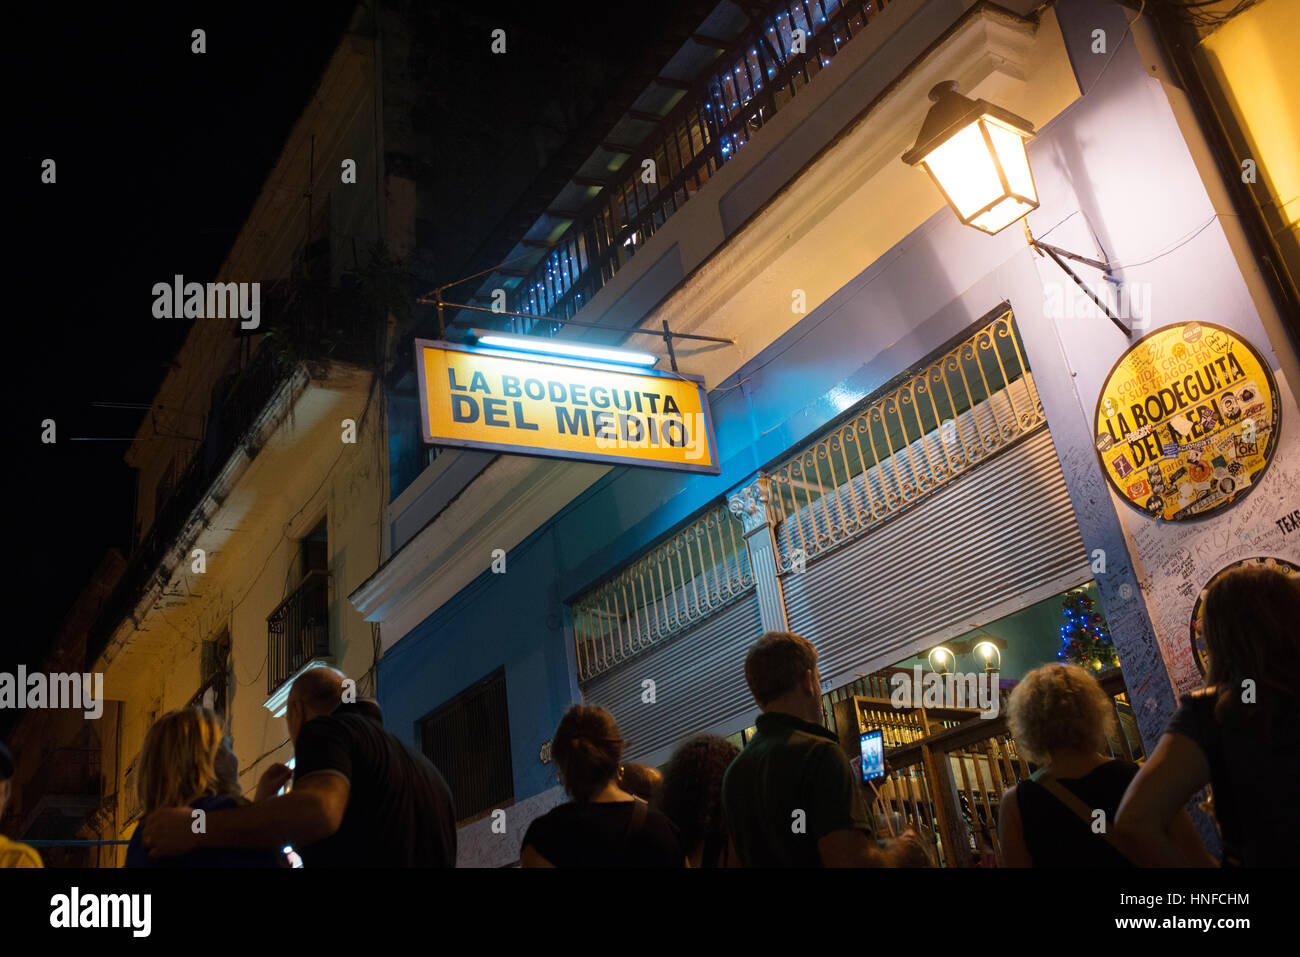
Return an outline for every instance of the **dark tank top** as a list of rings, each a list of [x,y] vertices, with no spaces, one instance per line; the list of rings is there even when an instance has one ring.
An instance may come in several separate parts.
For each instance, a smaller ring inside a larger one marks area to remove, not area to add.
[[[1100,835],[1093,833],[1091,826],[1034,780],[1024,780],[1015,789],[1026,846],[1035,867],[1129,867],[1134,866]],[[1107,828],[1113,828],[1117,810],[1127,787],[1139,770],[1137,765],[1122,760],[1110,760],[1080,778],[1055,778],[1058,784],[1076,796],[1090,809],[1104,809]]]

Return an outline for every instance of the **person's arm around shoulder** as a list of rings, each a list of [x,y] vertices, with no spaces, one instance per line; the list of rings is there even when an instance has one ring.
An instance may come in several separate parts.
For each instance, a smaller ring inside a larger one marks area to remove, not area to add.
[[[1002,866],[1017,868],[1033,867],[1033,861],[1026,844],[1018,803],[1017,784],[1008,789],[1001,798],[998,809],[998,836],[1002,859]]]
[[[144,822],[143,842],[153,856],[174,856],[204,847],[217,848],[264,848],[288,844],[308,846],[334,834],[341,825],[350,793],[350,781],[338,772],[320,771],[301,778],[289,794],[264,800],[246,807],[205,813],[204,831],[195,834],[193,812],[190,808],[165,808],[152,812]]]
[[[190,809],[171,808],[154,811],[145,819],[143,839],[152,856],[172,856],[202,847],[263,848],[280,847],[287,843],[304,848],[335,833],[341,825],[349,798],[352,769],[351,741],[346,727],[323,716],[304,723],[294,743],[297,771],[293,789],[283,796],[267,797],[271,776],[284,773],[269,768],[258,787],[260,801],[249,806],[207,814],[203,833],[195,834]]]
[[[1166,732],[1161,738],[1155,750],[1129,785],[1118,809],[1115,825],[1115,840],[1132,860],[1140,866],[1207,866],[1208,851],[1191,849],[1185,828],[1192,826],[1189,816],[1185,825],[1179,821],[1180,810],[1185,815],[1186,802],[1210,781],[1210,769],[1205,754],[1194,740],[1182,734]]]

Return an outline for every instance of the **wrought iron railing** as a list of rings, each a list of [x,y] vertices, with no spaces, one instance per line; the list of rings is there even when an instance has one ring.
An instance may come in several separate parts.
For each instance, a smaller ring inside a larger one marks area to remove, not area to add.
[[[323,570],[314,570],[306,575],[302,582],[267,618],[268,636],[268,695],[273,694],[309,661],[330,657],[328,598],[328,573]]]
[[[650,141],[635,149],[616,182],[608,186],[577,216],[544,259],[507,294],[507,311],[571,319],[635,254],[638,248],[750,141],[751,136],[813,79],[851,38],[857,35],[886,4],[886,0],[787,0],[772,4],[734,43],[715,68],[691,88],[664,118]],[[516,332],[554,333],[544,320],[514,319],[506,323]],[[654,159],[657,182],[644,183],[642,162]],[[803,31],[804,43],[795,43],[794,30]]]
[[[742,522],[724,505],[717,506],[611,579],[575,601],[572,607],[580,681],[591,679],[691,626],[754,589]]]
[[[941,355],[906,373],[902,382],[888,385],[862,408],[771,470],[771,505],[778,541],[777,569],[781,574],[837,547],[875,527],[1047,423],[1012,316],[1008,311]]]

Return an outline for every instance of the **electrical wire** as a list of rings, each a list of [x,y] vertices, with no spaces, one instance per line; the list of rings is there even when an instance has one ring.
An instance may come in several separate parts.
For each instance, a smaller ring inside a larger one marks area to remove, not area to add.
[[[1221,13],[1203,12],[1202,8],[1222,5],[1226,0],[1197,0],[1197,2],[1170,2],[1166,0],[1166,5],[1179,13],[1182,19],[1196,26],[1214,28],[1225,24],[1258,4],[1262,0],[1241,0],[1231,8]]]
[[[1185,245],[1201,233],[1219,218],[1220,214],[1216,211],[1207,221],[1180,240],[1177,240],[1165,250],[1146,259],[1135,262],[1110,264],[1113,269],[1131,268],[1151,263],[1163,258]]]
[[[238,772],[241,778],[246,774],[253,770],[262,761],[282,748],[291,741],[287,736],[282,742],[269,750],[265,752],[249,763]]]

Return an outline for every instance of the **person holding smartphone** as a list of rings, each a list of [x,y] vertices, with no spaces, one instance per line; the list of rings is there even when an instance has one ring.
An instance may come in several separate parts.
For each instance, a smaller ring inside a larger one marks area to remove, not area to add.
[[[804,638],[788,633],[768,632],[749,650],[744,664],[747,684],[762,713],[756,718],[756,734],[728,768],[721,788],[730,841],[729,859],[741,866],[784,867],[842,866],[847,867],[924,866],[928,861],[914,832],[882,844],[876,840],[862,783],[834,734],[821,725],[821,689],[815,648]]]

